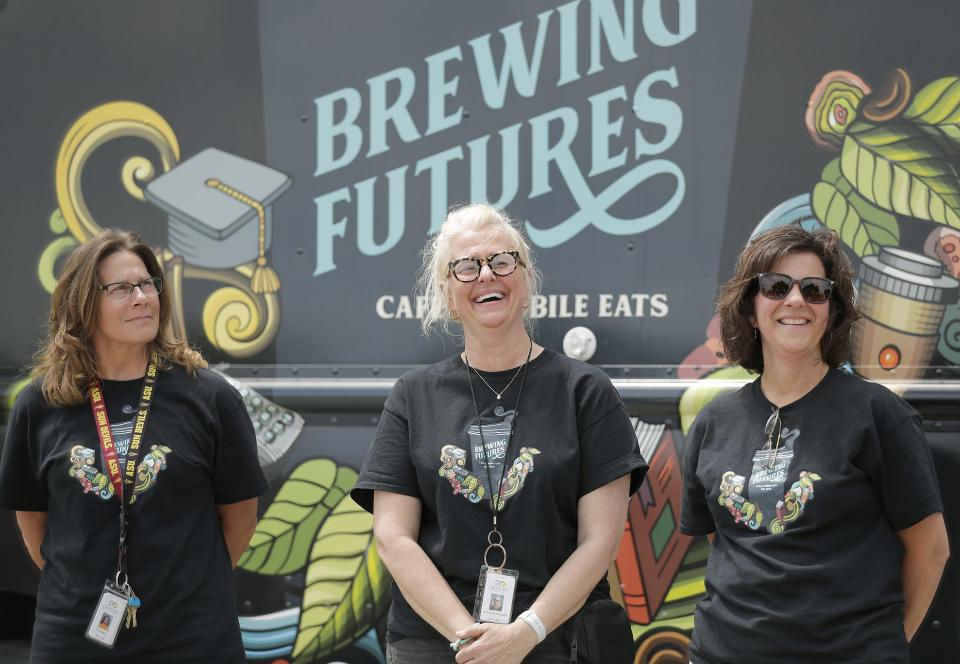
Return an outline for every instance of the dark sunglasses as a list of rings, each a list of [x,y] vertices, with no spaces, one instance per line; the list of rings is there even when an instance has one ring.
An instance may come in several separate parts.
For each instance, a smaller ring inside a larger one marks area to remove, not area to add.
[[[795,284],[799,284],[801,295],[806,302],[812,304],[823,304],[830,299],[835,282],[826,278],[812,277],[806,277],[798,280],[782,273],[759,273],[757,276],[760,294],[771,300],[781,300],[786,298]]]

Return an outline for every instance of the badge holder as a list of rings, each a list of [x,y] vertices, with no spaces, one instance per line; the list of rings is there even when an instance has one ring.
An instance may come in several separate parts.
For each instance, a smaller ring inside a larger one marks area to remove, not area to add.
[[[85,637],[99,645],[112,649],[115,644],[124,617],[128,607],[129,596],[125,590],[113,581],[107,580],[105,584],[99,601],[92,616]]]
[[[484,553],[484,563],[481,567],[473,612],[474,619],[481,622],[508,624],[512,621],[512,613],[519,573],[514,570],[506,569],[506,551],[502,544],[502,533],[493,529],[488,535],[488,546]],[[500,566],[491,566],[488,561],[488,555],[492,549],[499,549],[503,556],[503,560]]]

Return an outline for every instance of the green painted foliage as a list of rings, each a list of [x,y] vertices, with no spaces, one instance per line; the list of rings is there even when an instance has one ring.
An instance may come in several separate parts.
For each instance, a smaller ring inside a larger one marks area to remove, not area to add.
[[[302,604],[298,634],[293,651],[293,663],[298,664],[311,662],[347,646],[369,630],[388,603],[390,578],[372,543],[372,517],[350,498],[345,496],[324,523],[311,552]]]
[[[901,120],[880,124],[857,122],[850,127],[843,145],[840,160],[840,168],[843,175],[863,198],[881,209],[938,223],[960,228],[960,180],[948,154],[942,148],[923,128],[909,121]],[[826,196],[827,189],[821,188],[821,197]]]
[[[687,434],[694,420],[701,410],[711,401],[719,395],[738,389],[742,383],[751,379],[752,375],[740,366],[727,366],[715,371],[685,390],[679,404],[679,410],[682,432]]]
[[[302,569],[307,563],[315,537],[330,513],[347,495],[356,480],[357,472],[347,467],[338,467],[333,461],[326,459],[313,459],[303,463],[292,472],[259,522],[248,548],[239,560],[239,567],[248,571],[266,575],[288,574]]]
[[[946,77],[933,81],[918,92],[902,117],[919,126],[932,129],[943,138],[954,144],[950,150],[946,142],[941,143],[948,151],[960,151],[960,77]]]
[[[818,219],[825,225],[838,233],[845,245],[860,257],[877,254],[882,246],[897,246],[899,242],[899,225],[895,215],[877,207],[862,197],[840,171],[839,159],[834,159],[823,169],[820,182],[815,186],[811,197],[813,210]]]

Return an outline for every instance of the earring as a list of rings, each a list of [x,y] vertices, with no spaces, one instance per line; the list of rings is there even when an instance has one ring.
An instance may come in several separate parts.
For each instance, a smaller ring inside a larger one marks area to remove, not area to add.
[[[753,330],[753,335],[755,340],[757,340],[759,337],[759,331],[757,327],[754,327]]]
[[[530,305],[530,303],[529,298],[525,298],[525,299],[522,305],[522,309],[528,309]]]
[[[457,311],[455,310],[451,310],[450,316],[452,320],[457,321],[455,320],[459,320],[459,315]]]

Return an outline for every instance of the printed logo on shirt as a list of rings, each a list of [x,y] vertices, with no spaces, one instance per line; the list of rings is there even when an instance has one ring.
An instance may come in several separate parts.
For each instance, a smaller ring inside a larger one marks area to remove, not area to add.
[[[510,432],[514,411],[504,412],[501,406],[494,413],[502,419],[494,422],[483,424],[483,436],[480,435],[480,427],[472,423],[468,428],[468,435],[471,441],[471,466],[476,472],[470,472],[466,466],[467,452],[456,445],[448,444],[441,449],[439,475],[447,479],[452,486],[454,495],[458,494],[475,504],[488,495],[489,491],[483,479],[488,473],[491,480],[500,479],[509,445]],[[498,511],[502,509],[506,501],[521,490],[528,474],[534,470],[534,456],[540,454],[540,450],[533,447],[521,447],[518,454],[507,472],[493,501],[495,507]]]
[[[69,459],[71,465],[68,474],[77,479],[83,488],[83,493],[92,493],[103,500],[108,500],[115,495],[115,490],[107,474],[100,471],[95,465],[96,453],[91,449],[78,444],[71,448]],[[149,452],[144,455],[137,467],[134,482],[134,492],[129,504],[134,503],[139,495],[150,489],[156,482],[160,471],[167,467],[167,456],[173,453],[170,447],[162,445],[152,445]]]
[[[748,484],[744,477],[729,470],[722,475],[718,502],[729,510],[736,524],[743,524],[753,530],[758,530],[764,526],[770,534],[783,534],[787,524],[797,520],[814,496],[814,482],[822,478],[815,472],[801,471],[798,479],[785,493],[783,489],[794,455],[794,445],[801,431],[784,427],[779,447],[772,447],[767,440],[754,454],[752,471]],[[749,500],[742,494],[747,485]]]

